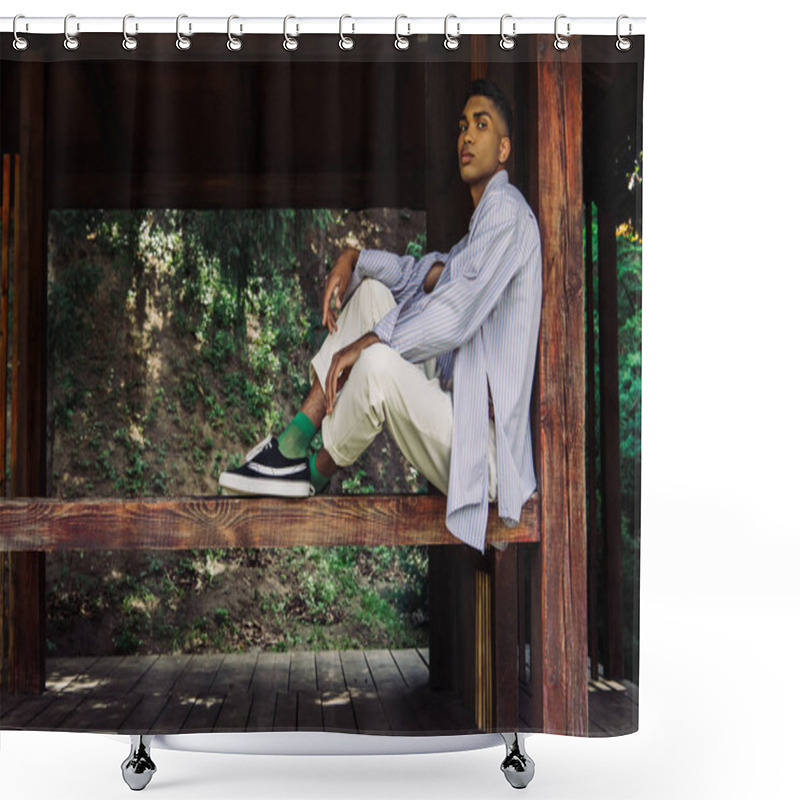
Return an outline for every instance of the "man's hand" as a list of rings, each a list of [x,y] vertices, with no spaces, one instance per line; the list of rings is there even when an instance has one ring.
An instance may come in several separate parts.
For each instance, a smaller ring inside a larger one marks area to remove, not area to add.
[[[338,352],[333,356],[325,384],[326,413],[331,415],[336,396],[348,378],[352,368],[364,349],[380,341],[379,337],[374,332],[369,332]]]
[[[444,268],[444,263],[440,261],[436,261],[429,270],[425,277],[423,287],[425,293],[430,293],[435,287]]]
[[[360,253],[358,249],[348,248],[341,255],[334,266],[326,282],[323,303],[323,316],[322,323],[328,328],[329,334],[337,330],[336,320],[341,309],[341,299],[345,294]]]

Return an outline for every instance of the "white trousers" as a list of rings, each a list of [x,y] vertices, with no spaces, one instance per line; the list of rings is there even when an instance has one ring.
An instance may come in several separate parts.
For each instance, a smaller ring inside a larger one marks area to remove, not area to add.
[[[407,460],[432,484],[446,495],[448,490],[453,422],[452,394],[442,389],[436,371],[436,360],[432,359],[422,364],[412,364],[387,345],[378,343],[363,350],[336,400],[333,412],[322,420],[322,436],[324,447],[339,467],[350,466],[372,442],[385,425]],[[369,331],[396,304],[390,290],[378,281],[366,278],[359,286],[343,309],[337,321],[338,330],[328,336],[310,366],[311,380],[317,377],[324,388],[333,354]],[[490,421],[489,464],[489,501],[496,500],[496,444],[494,423]]]

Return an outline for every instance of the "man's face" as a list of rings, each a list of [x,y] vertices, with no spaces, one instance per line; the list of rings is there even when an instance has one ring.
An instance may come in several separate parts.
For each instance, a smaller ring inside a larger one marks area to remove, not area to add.
[[[460,172],[463,181],[468,184],[487,183],[491,178],[508,159],[510,152],[510,141],[505,123],[493,101],[483,95],[475,95],[468,99],[459,121],[458,152]]]

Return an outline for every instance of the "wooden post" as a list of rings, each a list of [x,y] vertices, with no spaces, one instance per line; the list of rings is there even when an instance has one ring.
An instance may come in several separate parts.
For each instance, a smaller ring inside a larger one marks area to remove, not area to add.
[[[493,729],[502,732],[510,732],[518,729],[520,667],[518,649],[519,629],[518,589],[517,585],[518,575],[517,563],[518,545],[510,544],[504,551],[492,549],[489,555],[491,567],[492,613],[491,620],[494,633],[492,643],[493,683]]]
[[[592,678],[596,680],[599,676],[597,594],[597,543],[596,502],[596,463],[595,430],[596,413],[595,402],[595,382],[594,301],[593,224],[590,199],[585,198],[585,285],[586,305],[587,405],[587,428],[586,439],[587,461],[588,515],[588,624],[589,652]]]
[[[20,65],[20,167],[15,188],[15,246],[12,390],[12,437],[11,496],[39,496],[45,493],[46,343],[46,216],[44,198],[44,63],[31,61]],[[9,688],[19,693],[44,691],[45,618],[44,609],[44,554],[37,552],[12,553],[9,558]]]
[[[8,280],[10,245],[11,195],[11,154],[2,154],[2,241],[0,247],[0,285],[1,289],[0,304],[0,499],[5,498],[6,486],[6,418],[8,335]],[[6,646],[6,560],[5,553],[0,553],[0,691],[4,691],[7,683],[5,666]]]
[[[444,63],[430,62],[425,67],[426,117],[426,228],[427,250],[449,250],[467,231],[472,208],[469,192],[460,179],[457,157],[456,125],[459,99],[470,80],[470,63]],[[465,634],[462,619],[473,614],[474,604],[471,593],[463,603],[460,596],[463,585],[459,571],[462,565],[459,553],[461,546],[429,547],[430,687],[436,690],[449,690],[463,696],[465,660],[472,661],[472,649],[463,652]]]
[[[623,635],[621,492],[620,412],[619,407],[617,278],[615,218],[607,203],[600,203],[598,211],[598,258],[600,365],[601,387],[601,476],[603,488],[602,503],[606,611],[604,676],[610,678],[624,678]]]
[[[567,50],[554,55],[552,36],[540,36],[535,38],[539,61],[530,64],[537,98],[530,123],[538,129],[537,147],[529,185],[536,196],[543,257],[543,301],[539,361],[539,418],[534,427],[539,437],[539,481],[542,541],[534,556],[533,602],[540,618],[533,626],[532,656],[534,728],[553,733],[588,734],[586,586],[585,443],[585,393],[583,233],[581,41],[574,36]]]
[[[11,154],[3,154],[2,175],[2,242],[0,264],[0,497],[5,497],[6,483],[6,411],[7,389],[8,341],[9,256],[10,252],[11,192]]]

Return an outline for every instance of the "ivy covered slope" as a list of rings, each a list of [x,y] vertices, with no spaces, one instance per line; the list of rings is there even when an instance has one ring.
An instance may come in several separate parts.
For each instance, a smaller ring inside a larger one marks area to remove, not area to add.
[[[218,473],[241,462],[245,452],[269,431],[280,432],[310,387],[307,364],[324,337],[320,303],[325,277],[343,248],[349,245],[420,254],[424,245],[424,214],[401,211],[163,211],[51,211],[49,231],[49,495],[61,497],[217,494]],[[116,653],[358,646],[407,646],[427,643],[426,551],[422,548],[295,548],[258,551],[195,551],[183,553],[70,553],[48,555],[48,647],[55,654]],[[360,462],[336,476],[330,491],[344,493],[425,491],[425,484],[388,438],[382,434]]]

